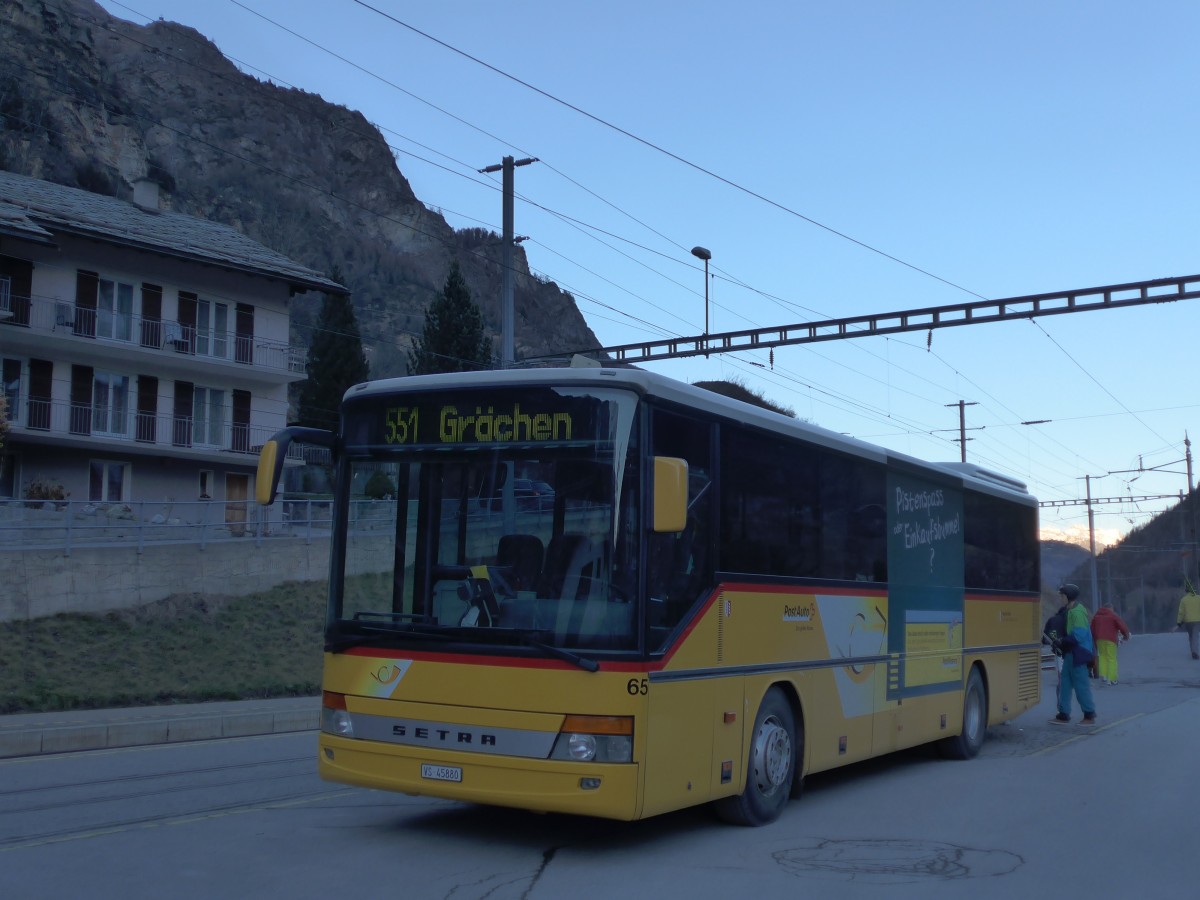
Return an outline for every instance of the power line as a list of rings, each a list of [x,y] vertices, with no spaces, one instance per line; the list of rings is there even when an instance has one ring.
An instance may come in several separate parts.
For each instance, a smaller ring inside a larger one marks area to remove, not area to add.
[[[860,247],[951,287],[982,299],[988,299],[979,294],[820,222],[683,157],[502,70],[361,0],[353,0],[356,4],[453,52],[560,105],[709,177]]]
[[[415,154],[406,154],[412,156],[413,158],[418,159],[429,164],[437,166],[439,164],[433,163],[431,161],[423,159]],[[651,326],[650,323],[646,322],[643,320],[638,320],[641,321],[649,327],[658,327],[656,326]],[[644,225],[646,224],[644,223],[643,223],[636,219],[633,220],[636,221],[637,221],[645,227],[649,227]],[[443,155],[445,154],[440,154],[440,151],[433,150],[432,152],[439,153],[439,155]],[[466,123],[465,120],[458,119],[460,120],[458,121],[462,121],[466,124],[470,125],[470,123]],[[374,73],[367,72],[370,74],[374,77],[378,77],[379,76],[375,76]],[[576,182],[571,182],[573,183],[582,188],[582,185],[578,185],[578,183]],[[404,90],[403,88],[399,88],[399,86],[395,86],[396,88],[400,90]],[[759,293],[764,295],[765,296],[770,296],[768,295],[767,295],[763,292],[759,292]],[[640,297],[638,298],[643,300],[646,302],[650,302],[645,300],[645,298],[640,298]],[[660,237],[664,237],[664,239],[666,239],[664,235],[659,234]],[[781,302],[787,302],[785,301],[779,300],[779,298],[775,298]],[[752,363],[752,365],[759,365],[756,363]],[[448,156],[445,158],[452,159],[452,157],[448,157]],[[747,287],[749,287],[743,284],[743,285],[740,286]],[[452,173],[455,174],[460,174],[461,176],[461,173]],[[238,4],[236,5],[242,6],[242,4]],[[359,4],[365,6],[367,5],[365,4]],[[428,102],[423,100],[422,100],[421,102]],[[642,248],[647,250],[650,248]],[[457,119],[458,117],[451,116]],[[405,151],[397,151],[400,152],[407,152]],[[602,123],[607,125],[609,123]],[[447,171],[453,171],[448,169],[447,169]],[[635,294],[633,294],[633,296],[638,296]],[[658,252],[656,251],[649,251],[652,252]],[[582,189],[586,190],[588,189],[584,188]],[[593,196],[597,196],[599,195],[594,195],[593,193]],[[552,210],[551,212],[550,210],[551,214],[553,214]],[[353,63],[349,63],[352,65],[353,65]],[[409,92],[405,91],[407,92],[405,93],[411,93]],[[448,113],[447,113],[449,115],[453,115]],[[408,140],[408,138],[404,138],[407,140]],[[654,232],[657,234],[658,234],[658,232]],[[565,259],[566,259],[566,257],[562,257]],[[636,317],[632,317],[635,319],[636,319]],[[255,15],[258,15],[256,12]],[[551,98],[554,99],[558,99],[556,98]],[[614,207],[614,208],[618,208],[619,209],[618,207]],[[625,315],[623,312],[622,315]],[[470,127],[474,127],[473,125]],[[375,127],[379,127],[381,126],[377,126]],[[479,130],[481,129],[477,129],[475,130]],[[658,149],[660,148],[656,148],[654,149]],[[442,167],[440,168],[444,168],[446,167]],[[572,180],[570,179],[568,178],[568,180]],[[253,12],[252,10],[249,11]],[[482,132],[485,133],[486,135],[486,132]],[[753,290],[752,288],[749,289]],[[590,190],[589,193],[591,193]],[[544,243],[543,246],[545,246]],[[633,293],[631,292],[630,292],[631,294]],[[368,70],[363,70],[366,71]],[[421,98],[416,98],[419,99]],[[438,107],[433,107],[436,108]],[[392,148],[395,149],[397,148]],[[561,174],[563,173],[558,173]],[[599,198],[602,199],[604,198]],[[606,202],[608,201],[603,201]],[[818,224],[820,223],[815,223]],[[980,295],[975,295],[978,296]],[[611,308],[613,307],[608,307]],[[244,6],[243,8],[245,8]],[[370,8],[369,6],[368,8]],[[401,24],[403,24],[402,22]],[[405,27],[407,27],[406,25]],[[305,40],[307,40],[306,38]],[[347,62],[349,62],[348,60]],[[360,66],[359,68],[361,68]],[[414,94],[413,96],[415,96]],[[559,102],[561,102],[560,100]],[[612,127],[611,125],[610,127]],[[394,131],[393,133],[395,133]],[[651,146],[653,146],[652,144]],[[663,152],[665,152],[664,150]],[[456,160],[455,162],[457,162]],[[686,162],[685,160],[684,162]],[[566,177],[565,175],[564,177]],[[610,205],[612,205],[611,203]],[[549,211],[548,209],[547,211]],[[824,227],[823,225],[822,227]],[[651,230],[653,230],[652,228]],[[624,240],[623,238],[622,240]],[[871,249],[873,249],[872,247]],[[560,253],[559,255],[561,255]],[[652,303],[651,305],[653,305]],[[664,309],[663,311],[665,311]]]
[[[286,27],[262,15],[257,13],[252,10],[248,10],[264,20],[281,28],[287,32],[303,40],[313,46],[317,47],[325,52],[329,53],[336,58],[340,59],[349,64],[362,71],[366,72],[374,77],[380,77],[375,75],[375,73],[371,72],[363,67],[346,59],[340,55],[335,53],[322,45],[309,39],[304,37],[293,30]],[[380,79],[390,86],[394,87],[396,89],[401,91],[407,95],[411,96],[430,106],[435,109],[444,113],[445,114],[450,116],[456,120],[461,122],[465,124],[472,125],[470,123],[460,117],[455,116],[442,108],[430,103],[422,98],[420,98],[408,91],[395,84],[396,83],[388,81],[385,79]],[[540,204],[536,203],[527,197],[523,197],[522,199],[531,204],[537,206],[552,215],[554,215],[565,221],[568,220],[577,222],[580,220],[574,220],[564,214],[556,212]],[[798,305],[785,301],[781,298],[779,298],[762,291],[756,291],[761,295],[769,299],[773,299],[776,303],[777,301],[781,306],[794,309],[799,308]],[[634,221],[637,222],[650,230],[657,235],[664,238],[664,239],[669,240],[665,236],[651,228],[645,223],[620,209],[613,204],[609,203],[605,200],[604,202],[616,209],[622,212]],[[440,168],[445,168],[437,164],[418,156],[415,154],[408,153],[407,151],[402,151],[397,148],[392,148],[399,152],[403,152],[412,157],[439,167]],[[601,199],[598,195],[579,184],[578,182],[571,179],[563,173],[560,172],[559,174],[568,179],[567,180],[591,194]],[[629,292],[633,296],[637,297],[650,305],[660,309],[661,311],[661,308],[649,301],[639,295]],[[743,282],[731,279],[731,283],[735,283],[742,287],[754,290],[748,286]],[[633,242],[629,242],[634,244],[634,246],[638,246],[650,252],[658,253],[654,251],[649,248],[646,248]],[[595,226],[590,226],[585,223],[580,222],[579,224],[587,228],[595,229]],[[725,309],[729,312],[733,312],[732,310],[728,310],[727,308],[720,304],[715,304],[720,308]],[[444,156],[449,159],[454,159],[446,154],[441,154],[440,152],[435,150],[434,152],[439,152],[439,155]],[[624,240],[628,240],[619,236],[613,235],[614,239]],[[687,290],[694,293],[694,289],[686,288],[686,286],[681,285]],[[628,316],[627,314],[622,314],[627,316],[633,320],[637,320],[637,318],[637,317]],[[640,263],[640,261],[634,260],[631,256],[630,259],[640,264],[644,265],[644,263]],[[673,279],[669,279],[674,283],[678,285],[680,284]],[[676,242],[672,242],[678,247],[683,247]],[[580,267],[585,269],[585,271],[592,271],[585,268],[587,267]],[[255,67],[257,71],[262,71],[262,70]],[[236,4],[245,8],[242,4]],[[752,363],[752,365],[758,365],[760,364]],[[599,230],[603,233],[608,233],[601,230]],[[619,286],[614,283],[614,286],[619,287]],[[563,259],[569,259],[564,256]],[[656,327],[656,330],[662,330],[660,329]],[[559,172],[555,168],[554,171]],[[870,352],[865,350],[862,352]],[[615,249],[610,246],[610,249]],[[651,269],[652,272],[656,270]],[[663,273],[656,273],[661,275]],[[453,174],[459,174],[458,172]],[[473,178],[468,180],[474,180]],[[637,321],[645,321],[643,320],[639,320]],[[592,301],[595,302],[600,302],[598,301]],[[509,146],[514,146],[510,144]],[[627,289],[621,288],[623,290]],[[736,315],[738,313],[733,313]],[[645,323],[648,325],[650,323]],[[662,255],[666,256],[663,254],[659,254]],[[473,125],[470,127],[474,127]],[[591,274],[595,274],[594,272]]]

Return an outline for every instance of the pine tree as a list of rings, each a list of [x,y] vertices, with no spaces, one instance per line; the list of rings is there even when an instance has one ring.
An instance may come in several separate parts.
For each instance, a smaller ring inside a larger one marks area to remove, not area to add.
[[[308,379],[301,384],[298,405],[299,424],[323,428],[336,428],[341,400],[348,387],[369,379],[369,367],[364,354],[361,338],[350,297],[325,293],[320,315],[309,351],[307,366]],[[340,281],[340,273],[335,266],[330,276],[333,281]]]
[[[478,307],[473,301],[458,264],[455,259],[443,288],[428,307],[422,336],[417,338],[409,355],[409,372],[414,375],[447,372],[472,371],[491,368],[493,363],[491,343],[484,330],[482,315]]]

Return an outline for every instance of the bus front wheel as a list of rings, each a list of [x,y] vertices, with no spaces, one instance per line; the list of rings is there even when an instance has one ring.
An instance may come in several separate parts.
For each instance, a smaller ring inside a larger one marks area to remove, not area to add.
[[[973,667],[968,678],[963,700],[963,722],[961,732],[955,736],[943,739],[937,745],[940,754],[945,758],[963,760],[971,759],[977,755],[984,742],[987,725],[987,699],[986,690],[978,668]]]
[[[795,768],[798,763],[794,712],[780,688],[773,687],[766,694],[756,716],[750,739],[750,748],[744,788],[740,794],[718,800],[715,805],[717,813],[722,819],[733,824],[755,826],[767,824],[778,818],[792,793],[795,777]]]

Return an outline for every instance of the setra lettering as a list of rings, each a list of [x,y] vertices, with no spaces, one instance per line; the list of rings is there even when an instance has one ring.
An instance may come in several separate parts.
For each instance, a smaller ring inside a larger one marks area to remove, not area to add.
[[[456,731],[446,728],[439,728],[407,723],[397,723],[392,725],[392,736],[402,738],[407,738],[414,742],[421,742],[430,744],[497,747],[497,736],[489,733],[464,731]]]

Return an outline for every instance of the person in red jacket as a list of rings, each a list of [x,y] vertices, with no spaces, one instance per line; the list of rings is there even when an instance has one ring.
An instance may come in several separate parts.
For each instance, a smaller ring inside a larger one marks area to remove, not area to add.
[[[1130,640],[1131,633],[1125,622],[1114,610],[1111,602],[1106,602],[1095,614],[1090,625],[1097,650],[1097,660],[1098,676],[1104,684],[1117,685],[1118,664],[1117,659],[1117,644],[1120,639]]]

